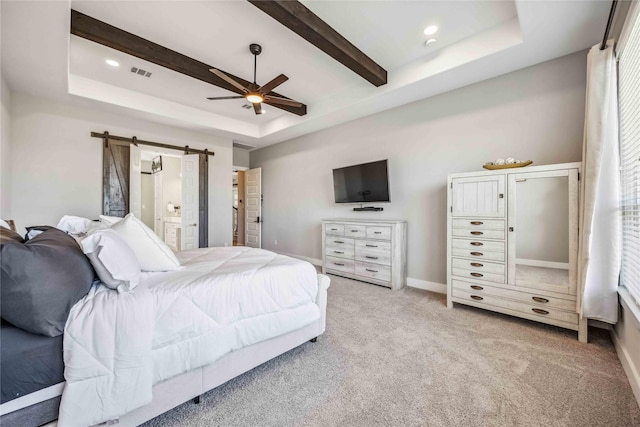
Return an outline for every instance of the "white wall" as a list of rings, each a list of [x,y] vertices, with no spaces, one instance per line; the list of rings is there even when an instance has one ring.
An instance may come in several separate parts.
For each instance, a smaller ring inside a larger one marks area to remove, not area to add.
[[[634,314],[629,305],[635,303],[630,297],[628,303],[625,299],[621,298],[619,319],[612,332],[613,338],[616,348],[619,357],[625,370],[638,404],[640,405],[640,311],[637,307]]]
[[[250,153],[248,150],[236,147],[233,147],[233,166],[236,166],[250,168]]]
[[[11,92],[5,81],[0,76],[0,96],[1,102],[0,125],[0,218],[5,219],[12,219],[10,199],[11,179],[10,169],[11,159]]]
[[[216,154],[209,159],[209,246],[221,246],[232,241],[231,228],[232,219],[229,207],[232,203],[232,143],[230,139],[194,132],[105,112],[97,109],[80,107],[14,92],[11,101],[12,134],[11,157],[11,199],[12,215],[20,228],[31,225],[44,224],[56,224],[62,215],[69,214],[93,218],[102,213],[102,144],[100,140],[90,137],[90,132],[107,130],[112,134],[130,137],[134,135],[141,139],[202,149],[207,148]]]
[[[437,96],[279,144],[251,152],[251,167],[263,167],[263,248],[321,259],[321,219],[334,217],[403,219],[408,221],[408,277],[438,283],[446,283],[446,178],[450,173],[482,170],[481,165],[491,159],[510,156],[540,164],[580,161],[583,130],[586,71],[586,52],[581,52]],[[336,205],[333,201],[332,168],[389,158],[391,201],[380,213],[352,212],[352,206]]]

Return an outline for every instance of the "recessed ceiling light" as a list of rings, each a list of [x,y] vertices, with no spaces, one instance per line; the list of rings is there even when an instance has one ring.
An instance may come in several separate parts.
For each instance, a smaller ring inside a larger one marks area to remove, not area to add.
[[[106,64],[107,64],[113,67],[119,67],[120,64],[116,61],[111,59],[107,59],[105,60]]]
[[[438,30],[438,26],[434,25],[429,25],[431,26],[426,27],[424,31],[424,34],[427,35],[431,35],[435,34]]]
[[[428,46],[438,41],[436,40],[438,39],[432,38],[428,39],[425,43],[425,46]]]

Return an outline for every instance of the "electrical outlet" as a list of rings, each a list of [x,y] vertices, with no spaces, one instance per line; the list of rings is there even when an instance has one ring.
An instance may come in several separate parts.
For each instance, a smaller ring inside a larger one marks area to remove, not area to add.
[[[278,245],[278,241],[276,240],[274,240],[274,245],[277,246]]]
[[[227,243],[226,241],[224,244],[225,247],[228,247],[229,245],[228,241]]]

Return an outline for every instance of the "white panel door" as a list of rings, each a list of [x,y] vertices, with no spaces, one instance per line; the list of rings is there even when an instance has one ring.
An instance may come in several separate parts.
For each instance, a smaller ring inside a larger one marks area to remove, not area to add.
[[[142,195],[141,164],[141,151],[139,147],[131,143],[130,148],[130,168],[129,191],[129,212],[134,214],[135,218],[142,219],[141,201]]]
[[[199,154],[182,155],[182,203],[181,210],[182,214],[181,241],[181,250],[195,249],[199,247]]]
[[[164,233],[163,218],[164,214],[163,195],[163,177],[161,171],[153,174],[154,180],[154,232],[164,241]]]
[[[504,175],[492,176],[481,176],[465,178],[454,178],[452,181],[452,216],[465,217],[505,217],[505,179]]]
[[[262,199],[261,176],[261,168],[256,168],[245,171],[245,245],[250,247],[261,248],[261,213]]]

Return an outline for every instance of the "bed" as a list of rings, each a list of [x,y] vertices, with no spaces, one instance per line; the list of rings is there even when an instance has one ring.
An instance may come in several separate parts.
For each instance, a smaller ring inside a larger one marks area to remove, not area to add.
[[[322,334],[325,330],[328,277],[317,273],[312,264],[259,249],[234,247],[230,248],[207,248],[177,253],[182,266],[178,270],[162,273],[144,273],[137,288],[127,294],[119,294],[100,285],[94,286],[83,300],[72,307],[64,332],[65,383],[59,381],[62,356],[52,359],[51,354],[60,354],[61,337],[30,337],[28,333],[3,323],[2,340],[22,341],[22,354],[17,346],[12,348],[11,361],[47,359],[48,369],[16,378],[31,378],[17,397],[7,385],[8,400],[4,400],[4,381],[0,423],[10,425],[37,426],[58,418],[62,426],[91,425],[114,420],[124,426],[135,426],[202,394],[249,370]],[[3,350],[2,370],[11,369],[5,363]],[[91,334],[99,330],[100,340]]]

